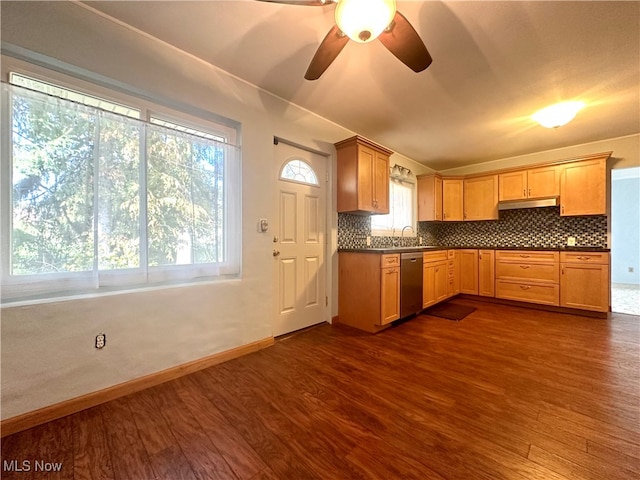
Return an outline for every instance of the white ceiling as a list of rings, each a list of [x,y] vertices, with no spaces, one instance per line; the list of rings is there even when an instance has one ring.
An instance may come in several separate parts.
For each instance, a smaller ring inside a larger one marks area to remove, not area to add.
[[[248,0],[238,1],[111,1],[87,2],[89,6],[192,54],[274,94],[303,107],[406,156],[438,170],[622,136],[640,132],[640,2],[508,1],[398,1],[398,8],[417,30],[434,59],[427,71],[416,74],[401,63],[377,41],[362,45],[351,41],[319,80],[310,82],[302,78],[315,51],[334,22],[334,5],[322,7],[294,6]],[[588,104],[572,123],[552,131],[536,125],[528,118],[535,110],[557,101],[580,99]]]

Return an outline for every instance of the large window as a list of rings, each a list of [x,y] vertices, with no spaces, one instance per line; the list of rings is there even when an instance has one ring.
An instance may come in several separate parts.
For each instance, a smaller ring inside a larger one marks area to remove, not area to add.
[[[404,227],[411,226],[412,228],[406,236],[415,236],[415,216],[414,212],[415,196],[415,189],[413,183],[401,181],[396,179],[391,179],[389,185],[389,207],[390,213],[386,215],[371,215],[371,231],[372,235],[385,236],[400,235]]]
[[[0,217],[2,230],[2,301],[37,296],[42,297],[161,282],[172,282],[239,273],[239,153],[225,129],[203,120],[201,128],[150,113],[144,118],[143,109],[112,102],[19,75],[12,75],[12,85],[2,83],[2,209]]]

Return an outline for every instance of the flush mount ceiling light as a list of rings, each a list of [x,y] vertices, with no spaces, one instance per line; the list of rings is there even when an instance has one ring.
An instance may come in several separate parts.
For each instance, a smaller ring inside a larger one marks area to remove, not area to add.
[[[563,102],[552,105],[537,111],[530,117],[544,127],[549,128],[556,128],[564,125],[570,122],[574,118],[578,111],[585,107],[585,102],[575,101],[570,101],[568,102]]]
[[[396,0],[340,0],[335,11],[335,16],[336,22],[341,31],[354,41],[361,43],[366,43],[371,41],[378,37],[390,24],[394,17],[396,12]]]

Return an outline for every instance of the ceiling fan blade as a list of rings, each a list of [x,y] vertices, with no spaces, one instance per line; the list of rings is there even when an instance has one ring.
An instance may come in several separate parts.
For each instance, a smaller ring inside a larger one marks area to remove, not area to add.
[[[318,79],[335,59],[349,41],[349,37],[343,34],[337,26],[334,26],[326,36],[317,50],[305,74],[305,79],[310,80],[314,80]]]
[[[432,63],[432,59],[423,42],[415,30],[405,17],[400,13],[396,11],[395,17],[389,27],[378,37],[385,47],[401,61],[415,72],[419,72],[424,70]]]
[[[259,1],[273,3],[287,4],[291,5],[314,6],[326,6],[324,5],[335,3],[335,0],[256,0]]]

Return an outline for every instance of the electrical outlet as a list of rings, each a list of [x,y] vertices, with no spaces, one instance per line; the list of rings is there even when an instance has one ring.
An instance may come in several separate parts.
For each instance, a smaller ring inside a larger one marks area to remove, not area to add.
[[[575,246],[576,244],[576,237],[569,236],[567,240],[567,245],[570,246]]]
[[[371,246],[371,238],[372,237],[368,236],[366,238],[366,244],[367,246]]]
[[[419,237],[419,244],[422,245],[423,241],[423,237]]]
[[[104,333],[99,333],[95,338],[95,348],[97,349],[101,349],[105,347],[106,343],[106,334]]]

